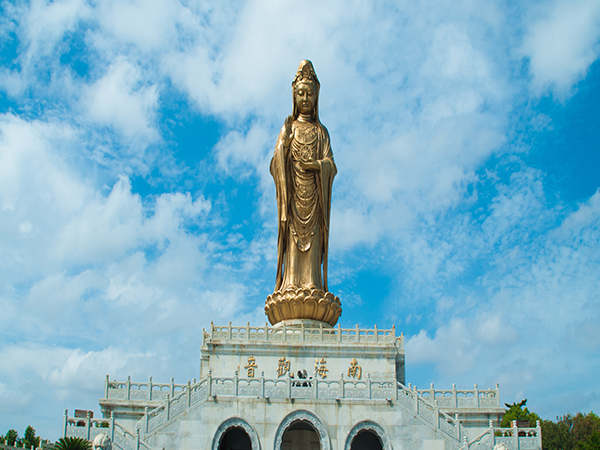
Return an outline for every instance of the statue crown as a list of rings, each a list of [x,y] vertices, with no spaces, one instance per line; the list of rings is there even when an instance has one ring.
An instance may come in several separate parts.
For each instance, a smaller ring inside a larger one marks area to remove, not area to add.
[[[321,87],[311,61],[307,60],[303,60],[300,64],[292,85],[295,88],[299,84],[303,82],[306,83],[313,83],[317,88]]]

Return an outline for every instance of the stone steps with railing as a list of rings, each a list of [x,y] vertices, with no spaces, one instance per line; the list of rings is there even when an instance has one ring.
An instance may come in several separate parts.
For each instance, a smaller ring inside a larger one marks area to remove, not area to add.
[[[345,380],[343,376],[336,380],[323,380],[297,381],[290,377],[274,379],[266,379],[263,374],[257,379],[238,378],[237,374],[233,377],[213,377],[210,373],[207,377],[194,384],[188,383],[181,393],[172,398],[168,396],[163,404],[152,410],[146,409],[145,414],[135,427],[144,438],[157,432],[169,423],[175,420],[186,411],[201,404],[214,397],[248,397],[270,399],[282,399],[377,400],[397,403],[400,407],[426,425],[439,432],[458,446],[464,434],[460,421],[441,411],[439,407],[420,394],[416,389],[408,388],[395,380],[383,381],[372,380],[368,374],[366,380]]]
[[[542,439],[541,424],[538,420],[535,428],[530,427],[522,428],[517,427],[517,422],[513,420],[511,428],[495,428],[490,420],[489,428],[485,431],[470,441],[465,436],[463,446],[458,450],[487,450],[492,449],[498,446],[506,450],[542,450]]]
[[[77,437],[92,441],[98,434],[105,433],[111,438],[114,450],[155,450],[139,436],[139,430],[136,430],[135,435],[118,424],[113,417],[107,419],[105,418],[94,419],[89,416],[85,418],[75,417],[68,417],[68,410],[64,411],[63,437]]]

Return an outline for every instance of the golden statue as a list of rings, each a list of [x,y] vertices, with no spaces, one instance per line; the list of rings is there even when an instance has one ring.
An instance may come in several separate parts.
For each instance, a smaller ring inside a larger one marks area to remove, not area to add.
[[[337,171],[333,158],[328,131],[319,120],[318,109],[319,83],[311,61],[303,60],[293,82],[293,114],[287,117],[278,137],[269,169],[275,181],[278,216],[277,270],[275,292],[267,298],[265,310],[271,324],[297,319],[310,319],[325,322],[333,326],[341,313],[340,300],[327,290],[327,272],[329,229],[332,183]]]

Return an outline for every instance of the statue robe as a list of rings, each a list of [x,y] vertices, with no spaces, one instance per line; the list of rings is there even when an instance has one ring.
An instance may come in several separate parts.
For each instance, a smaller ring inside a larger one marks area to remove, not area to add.
[[[270,166],[270,171],[275,181],[278,210],[278,255],[276,285],[275,290],[282,290],[305,288],[327,291],[327,259],[332,182],[337,171],[333,158],[328,131],[318,120],[315,124],[317,131],[316,156],[313,160],[319,164],[319,170],[308,170],[300,169],[298,164],[294,162],[292,154],[294,119],[290,116],[286,120],[278,137],[274,153]],[[298,204],[298,195],[293,191],[300,180],[295,180],[299,173],[304,181],[312,177],[316,204],[314,212],[317,226],[308,241],[297,233],[295,224],[300,224],[301,220],[297,213],[303,206]]]

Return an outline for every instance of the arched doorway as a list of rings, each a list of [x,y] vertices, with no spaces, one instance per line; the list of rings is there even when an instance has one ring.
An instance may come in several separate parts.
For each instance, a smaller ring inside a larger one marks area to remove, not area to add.
[[[324,424],[318,416],[311,412],[306,410],[297,410],[288,414],[279,425],[275,435],[273,450],[331,450],[331,445],[328,433]]]
[[[393,450],[388,436],[384,429],[378,424],[370,420],[366,420],[356,424],[350,431],[347,437],[344,450]]]
[[[244,429],[240,427],[231,427],[222,435],[220,441],[219,446],[219,450],[252,450],[252,447],[250,437]]]
[[[211,450],[260,450],[260,444],[257,433],[249,423],[243,419],[238,417],[233,417],[224,421],[217,429],[213,438]]]
[[[379,437],[376,433],[371,430],[363,430],[357,433],[351,443],[350,450],[383,450],[383,446]]]
[[[283,436],[281,446],[281,450],[321,450],[319,436],[317,432],[310,422],[301,420],[296,421],[291,423],[284,433]]]

